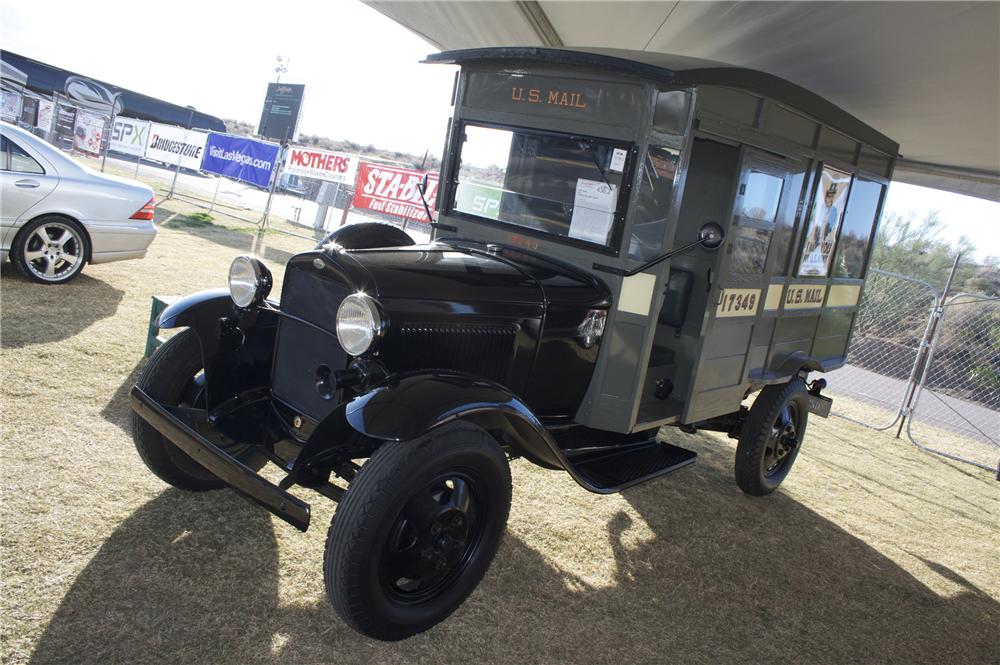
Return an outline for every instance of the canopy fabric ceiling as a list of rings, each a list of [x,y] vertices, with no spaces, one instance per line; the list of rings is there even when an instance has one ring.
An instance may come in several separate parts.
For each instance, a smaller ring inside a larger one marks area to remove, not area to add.
[[[368,4],[443,50],[499,45],[601,47],[649,50],[714,60],[772,73],[814,91],[901,144],[895,180],[1000,201],[1000,2],[480,2],[365,0]]]

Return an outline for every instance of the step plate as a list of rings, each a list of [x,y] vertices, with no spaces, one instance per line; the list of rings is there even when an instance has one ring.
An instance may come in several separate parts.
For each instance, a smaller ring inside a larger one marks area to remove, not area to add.
[[[571,461],[578,473],[584,476],[595,485],[604,489],[617,491],[677,470],[694,462],[697,456],[696,452],[668,444],[652,441],[645,445],[631,446],[621,452],[602,451],[591,457],[581,456]]]

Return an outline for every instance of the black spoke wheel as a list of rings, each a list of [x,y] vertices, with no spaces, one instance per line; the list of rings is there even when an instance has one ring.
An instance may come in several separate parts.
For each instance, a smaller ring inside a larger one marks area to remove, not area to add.
[[[735,471],[736,482],[745,493],[755,496],[761,496],[773,492],[787,476],[800,450],[808,419],[808,393],[804,382],[798,377],[787,384],[768,386],[763,389],[755,400],[742,430],[736,452]]]
[[[485,431],[468,424],[460,423],[442,428],[416,441],[383,444],[363,466],[339,505],[328,534],[324,563],[324,576],[328,597],[342,618],[355,629],[379,640],[399,640],[428,629],[450,615],[477,585],[491,563],[504,532],[511,499],[511,483],[508,463],[498,444]]]

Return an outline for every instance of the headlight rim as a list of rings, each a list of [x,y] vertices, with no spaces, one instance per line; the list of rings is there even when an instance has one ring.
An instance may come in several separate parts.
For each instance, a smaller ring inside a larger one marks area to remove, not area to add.
[[[335,322],[335,332],[338,342],[345,353],[352,357],[357,358],[377,350],[380,341],[388,325],[384,312],[378,300],[366,293],[360,291],[348,295],[343,299],[338,307]],[[360,302],[365,306],[371,318],[371,337],[366,347],[356,352],[345,345],[341,333],[341,311],[348,301]]]
[[[273,278],[270,271],[260,258],[252,255],[241,255],[234,258],[230,265],[227,282],[231,299],[236,307],[244,310],[259,306],[267,297],[270,293],[273,285]],[[248,264],[251,271],[253,283],[253,296],[243,305],[237,298],[233,286],[233,271],[237,264],[244,264]]]

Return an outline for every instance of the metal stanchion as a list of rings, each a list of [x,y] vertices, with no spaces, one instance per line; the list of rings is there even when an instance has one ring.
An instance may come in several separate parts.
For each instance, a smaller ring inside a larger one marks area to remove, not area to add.
[[[221,184],[222,176],[216,176],[217,181],[217,185],[209,208],[210,213],[214,211],[214,208],[218,194],[219,190]]]
[[[179,153],[177,156],[177,161],[172,182],[170,191],[167,196],[168,199],[174,196],[176,184],[180,168],[181,156]],[[187,106],[190,109],[188,122],[186,128],[189,132],[191,130],[193,123],[193,116],[196,109],[192,106]]]
[[[105,167],[107,156],[114,131],[115,122],[119,111],[119,106],[121,97],[121,93],[117,92],[112,99],[110,125],[109,124],[110,133],[104,146],[104,151],[102,159],[101,168],[102,174],[105,170]]]

